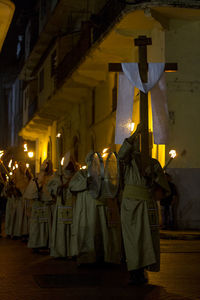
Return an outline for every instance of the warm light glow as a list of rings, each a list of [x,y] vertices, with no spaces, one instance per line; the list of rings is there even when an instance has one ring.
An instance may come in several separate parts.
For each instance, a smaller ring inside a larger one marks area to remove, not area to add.
[[[61,136],[61,133],[59,133],[55,136],[58,138],[62,137]]]
[[[14,174],[11,172],[8,174],[11,176]]]
[[[80,168],[81,169],[86,169],[88,167],[85,165]]]
[[[109,148],[104,148],[102,152],[103,154],[108,152]]]
[[[16,162],[15,167],[18,168],[18,164]]]
[[[61,162],[61,166],[65,165],[64,164],[64,162],[65,158],[63,157],[62,157]]]
[[[176,150],[170,150],[169,153],[171,157],[171,158],[175,158],[177,154],[176,155]]]
[[[33,158],[34,157],[34,153],[32,152],[28,152],[28,156],[29,158]]]
[[[135,123],[134,122],[130,122],[132,123],[129,123],[129,127],[131,131],[132,133],[135,127]]]
[[[6,173],[6,177],[7,181],[9,181],[9,177]]]
[[[2,150],[0,150],[0,160],[1,158],[4,154],[4,151]]]
[[[15,170],[15,166],[13,166],[13,170]]]
[[[104,153],[102,156],[102,158],[106,157],[108,154],[109,153]]]
[[[12,158],[9,162],[8,167],[11,168],[12,162]]]
[[[24,145],[24,152],[28,152],[28,147],[26,143]]]
[[[29,168],[30,165],[27,163],[26,164],[26,168]]]

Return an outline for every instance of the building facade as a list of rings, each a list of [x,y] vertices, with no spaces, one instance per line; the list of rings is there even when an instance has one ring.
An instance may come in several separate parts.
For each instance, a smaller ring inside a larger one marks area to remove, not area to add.
[[[85,164],[85,155],[92,149],[100,152],[107,147],[118,152],[120,145],[115,145],[116,114],[119,72],[109,70],[109,63],[138,62],[138,49],[134,45],[134,39],[139,36],[144,35],[152,38],[152,45],[148,47],[148,62],[175,62],[178,66],[178,71],[171,73],[166,73],[170,133],[169,144],[165,145],[154,145],[152,136],[153,128],[152,123],[151,102],[149,98],[149,125],[152,156],[158,159],[163,167],[169,160],[169,150],[176,149],[178,156],[169,165],[168,170],[177,186],[179,194],[177,218],[179,228],[192,229],[200,229],[200,191],[198,187],[200,176],[200,166],[198,133],[200,129],[200,125],[198,113],[200,106],[199,98],[200,94],[199,86],[200,6],[199,1],[121,1],[115,0],[103,1],[87,0],[83,1],[41,0],[36,4],[33,16],[28,22],[25,33],[25,59],[17,80],[22,82],[22,98],[23,104],[21,128],[17,128],[18,134],[26,141],[33,141],[37,144],[35,149],[36,169],[38,173],[42,161],[47,157],[52,159],[55,169],[58,165],[58,157],[56,151],[56,135],[61,132],[62,144],[62,156],[69,150],[80,165]],[[139,91],[135,89],[133,112],[133,121],[136,127],[139,122]],[[20,115],[16,110],[15,114]]]

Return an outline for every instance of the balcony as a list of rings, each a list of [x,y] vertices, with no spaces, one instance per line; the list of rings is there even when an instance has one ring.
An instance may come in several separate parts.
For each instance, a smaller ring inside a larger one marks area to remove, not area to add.
[[[112,26],[115,21],[117,17],[119,17],[126,5],[122,2],[118,0],[111,0],[107,2],[107,3],[99,13],[98,15],[93,15],[89,21],[84,23],[82,27],[80,39],[76,46],[67,54],[57,68],[56,72],[55,81],[55,85],[56,89],[60,88],[67,77],[69,77],[76,68],[86,56],[90,48],[105,35],[108,29]]]

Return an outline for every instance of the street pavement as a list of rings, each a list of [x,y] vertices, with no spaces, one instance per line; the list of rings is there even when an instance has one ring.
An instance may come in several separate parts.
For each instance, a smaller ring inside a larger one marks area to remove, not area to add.
[[[35,254],[23,243],[19,240],[11,240],[4,238],[0,238],[0,300],[37,300],[41,299],[46,300],[79,299],[134,299],[138,300],[142,299],[149,300],[181,300],[200,299],[200,281],[199,277],[200,257],[200,240],[161,240],[161,271],[158,273],[149,273],[149,284],[144,286],[136,287],[128,285],[128,276],[125,265],[119,266],[102,266],[78,268],[75,261],[63,259],[53,259],[45,251],[41,254]]]

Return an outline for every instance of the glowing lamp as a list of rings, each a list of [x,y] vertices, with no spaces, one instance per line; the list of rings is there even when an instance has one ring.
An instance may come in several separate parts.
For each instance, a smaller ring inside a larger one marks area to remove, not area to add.
[[[88,167],[84,165],[85,166],[83,166],[79,169],[86,169]]]
[[[18,164],[16,162],[15,167],[16,168],[18,168]]]
[[[26,164],[26,168],[29,168],[30,165],[27,163]]]
[[[11,172],[8,174],[11,176],[14,174]]]
[[[59,133],[55,136],[58,138],[62,137],[61,136],[61,133]]]
[[[29,158],[33,158],[34,157],[34,153],[32,152],[28,152],[28,156]]]
[[[26,142],[24,145],[24,152],[28,152],[28,148]]]

